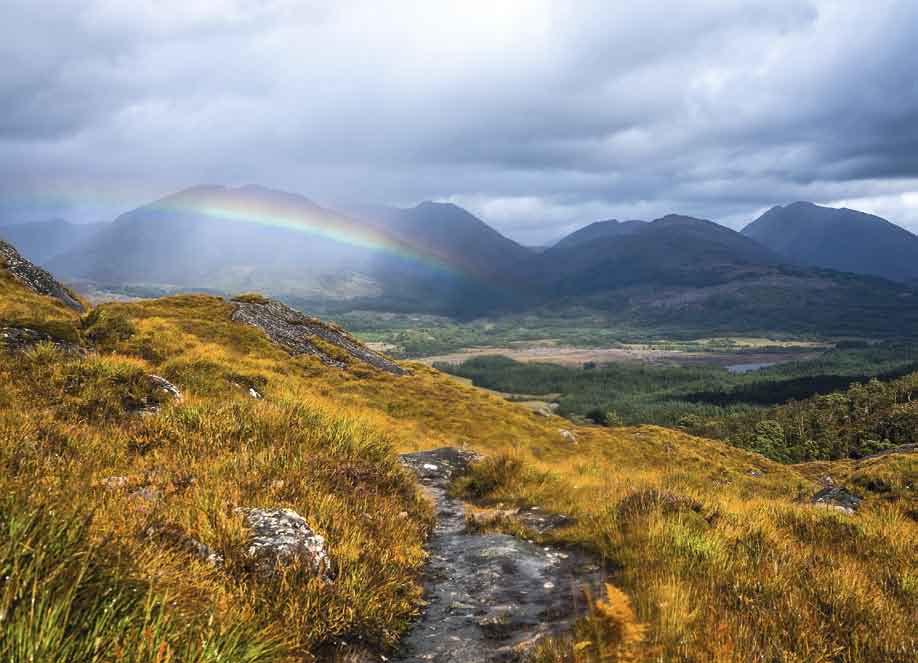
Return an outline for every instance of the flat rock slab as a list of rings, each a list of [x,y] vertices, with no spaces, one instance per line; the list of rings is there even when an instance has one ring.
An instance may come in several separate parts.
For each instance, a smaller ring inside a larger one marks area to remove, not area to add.
[[[454,449],[437,450],[403,455],[402,461],[413,470],[436,502],[438,521],[428,544],[430,559],[425,575],[426,600],[428,604],[421,618],[404,639],[395,660],[409,662],[426,661],[460,663],[515,660],[521,658],[529,647],[543,637],[566,631],[586,608],[581,588],[588,587],[595,596],[602,578],[601,570],[594,560],[577,551],[537,545],[505,534],[477,534],[466,531],[464,504],[446,494],[450,481],[464,471],[475,457],[472,453]]]
[[[262,302],[234,301],[235,309],[231,319],[259,328],[273,341],[294,355],[308,354],[317,358],[324,364],[343,369],[347,364],[340,356],[351,357],[383,371],[396,375],[404,375],[407,371],[382,355],[371,350],[339,328],[303,314],[279,302],[266,300]],[[331,353],[315,339],[335,347],[340,353]]]

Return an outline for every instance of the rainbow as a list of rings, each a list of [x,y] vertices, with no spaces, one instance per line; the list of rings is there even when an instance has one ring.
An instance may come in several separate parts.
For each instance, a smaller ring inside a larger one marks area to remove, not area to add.
[[[331,240],[341,244],[360,248],[419,264],[445,275],[479,279],[471,270],[456,264],[447,257],[423,250],[367,225],[317,206],[306,198],[292,194],[255,187],[231,188],[211,186],[191,189],[173,195],[154,203],[146,208],[174,213],[191,213],[211,218],[293,231]]]

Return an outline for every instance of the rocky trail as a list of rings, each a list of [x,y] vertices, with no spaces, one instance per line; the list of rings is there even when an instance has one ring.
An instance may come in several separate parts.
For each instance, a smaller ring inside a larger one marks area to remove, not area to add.
[[[537,545],[506,534],[469,532],[466,527],[465,510],[462,502],[448,495],[448,487],[452,479],[466,470],[475,454],[447,448],[403,455],[402,461],[413,469],[436,503],[437,523],[429,542],[430,559],[424,579],[427,605],[422,617],[404,639],[395,660],[406,662],[430,661],[456,663],[517,660],[540,639],[566,630],[586,608],[582,587],[589,587],[594,596],[601,580],[601,570],[594,560],[579,551]],[[557,517],[542,518],[530,509],[526,518],[536,529],[541,522],[548,527],[558,524]]]

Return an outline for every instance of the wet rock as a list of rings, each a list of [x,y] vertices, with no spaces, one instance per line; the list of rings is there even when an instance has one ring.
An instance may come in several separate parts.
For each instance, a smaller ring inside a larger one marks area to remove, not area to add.
[[[83,313],[84,307],[68,289],[59,282],[47,271],[35,265],[22,256],[12,245],[0,240],[0,266],[5,266],[12,277],[36,293],[52,297],[73,310]]]
[[[562,514],[545,511],[535,506],[518,509],[516,516],[526,527],[540,534],[544,534],[555,530],[574,525],[577,521],[570,516]]]
[[[253,560],[257,574],[269,577],[275,575],[281,567],[297,564],[330,582],[333,578],[330,558],[327,553],[325,539],[313,531],[305,520],[293,510],[284,509],[240,508],[235,511],[242,514],[251,534],[246,554]]]
[[[446,484],[456,477],[467,472],[470,465],[481,456],[477,453],[470,451],[453,448],[441,448],[429,451],[403,454],[400,458],[403,463],[414,471],[423,482],[435,482],[439,484]]]
[[[566,631],[586,605],[578,587],[599,588],[601,570],[593,560],[578,551],[539,546],[505,534],[492,533],[482,534],[467,531],[464,505],[448,495],[449,482],[468,469],[476,454],[456,449],[437,450],[403,455],[401,460],[414,471],[436,502],[438,520],[428,544],[429,562],[425,574],[426,609],[421,618],[403,640],[396,660],[413,662],[472,663],[518,659],[543,637]]]
[[[832,485],[824,488],[818,492],[811,498],[811,502],[816,505],[834,509],[851,514],[855,513],[863,500],[842,488]]]
[[[234,301],[235,309],[232,315],[232,320],[260,328],[273,341],[294,355],[308,354],[315,357],[324,364],[339,368],[345,368],[348,358],[353,358],[383,371],[396,375],[407,374],[405,370],[380,354],[371,350],[338,327],[307,316],[276,301],[264,299],[260,301]]]
[[[508,509],[502,508],[478,510],[467,513],[467,530],[471,532],[479,532],[491,529],[507,529],[505,525],[518,525],[538,534],[545,534],[552,531],[575,524],[575,519],[566,515],[544,511],[536,506],[532,506],[516,509]]]

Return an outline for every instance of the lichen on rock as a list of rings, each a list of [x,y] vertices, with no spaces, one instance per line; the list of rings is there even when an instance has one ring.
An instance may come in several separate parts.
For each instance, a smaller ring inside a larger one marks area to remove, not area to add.
[[[325,539],[314,531],[302,516],[290,509],[237,508],[236,512],[243,515],[247,527],[251,532],[246,554],[253,562],[257,573],[262,576],[271,577],[284,567],[297,565],[328,581],[333,580],[332,565],[326,547]]]

